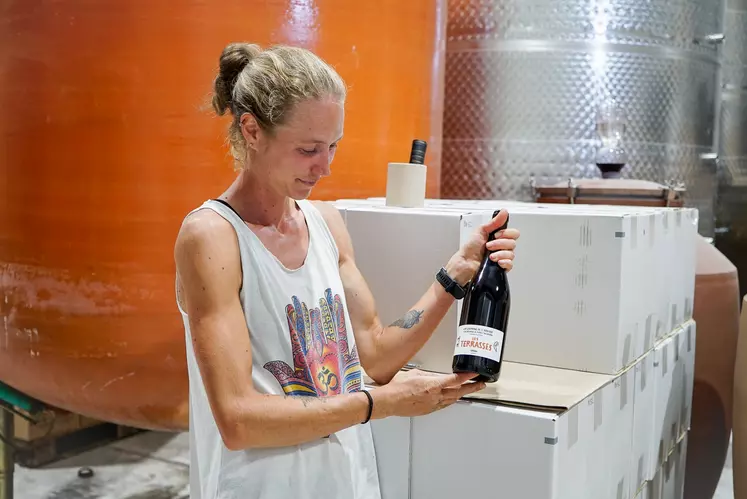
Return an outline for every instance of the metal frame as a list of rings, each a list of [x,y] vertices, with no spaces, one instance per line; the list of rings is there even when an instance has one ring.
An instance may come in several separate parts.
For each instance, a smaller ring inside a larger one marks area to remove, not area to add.
[[[14,433],[14,412],[11,406],[5,402],[0,402],[0,485],[0,499],[13,499],[14,495],[14,468],[15,464],[14,451],[12,440]]]
[[[0,381],[0,499],[14,499],[14,487],[15,447],[13,443],[14,429],[14,416],[16,415],[33,422],[33,418],[15,409],[20,408],[33,415],[44,408],[43,404],[33,399],[5,384]]]

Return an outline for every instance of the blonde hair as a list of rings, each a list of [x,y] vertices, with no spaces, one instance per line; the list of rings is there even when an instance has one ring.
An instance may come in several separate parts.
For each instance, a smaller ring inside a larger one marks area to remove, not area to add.
[[[289,113],[299,101],[332,97],[344,102],[347,91],[345,83],[336,71],[315,54],[303,48],[281,45],[262,50],[257,44],[241,43],[231,43],[224,48],[220,56],[219,70],[214,82],[213,109],[221,116],[229,111],[234,117],[229,129],[228,136],[236,167],[240,168],[246,157],[246,145],[240,129],[240,118],[245,113],[252,114],[262,129],[271,134],[277,126],[283,124]]]

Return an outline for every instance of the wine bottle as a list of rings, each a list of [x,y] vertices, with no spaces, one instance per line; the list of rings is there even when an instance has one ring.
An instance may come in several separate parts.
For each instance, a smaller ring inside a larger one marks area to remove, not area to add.
[[[481,265],[473,280],[469,283],[462,305],[462,310],[452,365],[453,373],[470,372],[478,374],[474,381],[495,382],[499,379],[503,356],[505,337],[510,310],[510,291],[506,271],[489,258],[490,252],[485,250]],[[498,232],[505,229],[508,223],[508,218],[503,225],[489,235],[488,240],[493,240]],[[500,211],[495,211],[493,217],[497,216]]]

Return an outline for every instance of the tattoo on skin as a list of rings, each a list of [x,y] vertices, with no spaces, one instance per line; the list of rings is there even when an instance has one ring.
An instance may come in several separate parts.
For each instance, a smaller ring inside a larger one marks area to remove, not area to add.
[[[305,406],[303,407],[307,407],[311,404],[318,403],[324,403],[326,402],[325,398],[321,397],[298,396],[292,396],[292,398],[298,399]]]
[[[399,327],[405,329],[409,329],[419,323],[421,318],[423,314],[423,310],[410,310],[401,318],[393,322],[390,326],[394,326]]]

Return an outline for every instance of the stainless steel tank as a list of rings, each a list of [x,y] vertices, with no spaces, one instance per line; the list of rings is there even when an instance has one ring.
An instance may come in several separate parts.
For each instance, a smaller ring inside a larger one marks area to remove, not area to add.
[[[720,121],[718,147],[720,171],[716,209],[715,245],[739,268],[740,292],[742,296],[747,294],[747,0],[728,0],[724,26],[725,38],[722,53],[722,81],[720,97]]]
[[[592,2],[581,0],[450,0],[448,13],[442,197],[499,198],[531,200],[530,176],[543,185],[571,178],[599,177],[595,161],[598,139],[595,120],[597,109],[603,98],[612,97],[625,107],[628,117],[626,144],[629,158],[621,176],[664,183],[685,183],[687,194],[686,204],[700,208],[700,231],[705,235],[713,234],[713,206],[717,182],[714,144],[719,76],[719,34],[723,33],[723,0],[599,0]]]
[[[595,161],[599,140],[596,130],[597,108],[609,96],[622,104],[628,115],[625,143],[629,159],[621,174],[624,178],[685,185],[685,204],[699,208],[699,232],[735,246],[747,242],[747,145],[743,140],[747,125],[747,7],[747,0],[731,0],[727,14],[723,0],[449,0],[441,197],[533,199],[532,176],[538,185],[556,184],[569,179],[600,177]],[[733,379],[738,310],[736,268],[713,247],[699,245],[694,314],[698,327],[692,418],[684,498],[712,498],[726,455],[731,425]]]

